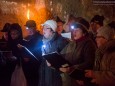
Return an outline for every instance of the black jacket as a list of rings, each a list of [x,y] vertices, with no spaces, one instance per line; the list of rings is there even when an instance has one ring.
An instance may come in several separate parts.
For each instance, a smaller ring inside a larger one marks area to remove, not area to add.
[[[35,33],[35,34],[24,39],[28,40],[27,41],[26,44],[24,44],[34,55],[38,60],[41,60],[42,53],[41,49],[42,45],[42,35],[38,32]]]
[[[61,78],[60,73],[58,70],[50,68],[51,67],[48,67],[45,60],[43,60],[40,68],[40,75],[39,73],[40,77],[39,86],[62,86],[62,82]],[[55,51],[59,52],[67,45],[68,41],[60,35],[59,35],[56,33],[52,39],[44,45],[47,47],[43,48],[42,49],[42,53],[49,54],[47,53],[55,52]]]

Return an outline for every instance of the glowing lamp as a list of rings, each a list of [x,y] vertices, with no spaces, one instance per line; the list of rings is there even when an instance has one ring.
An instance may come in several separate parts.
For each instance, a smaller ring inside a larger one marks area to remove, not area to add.
[[[30,28],[26,27],[27,30]]]
[[[72,26],[71,25],[71,29],[74,29],[76,27]]]
[[[46,48],[46,45],[41,46],[44,48]]]
[[[27,13],[27,18],[29,21],[30,17],[30,10],[28,8]]]

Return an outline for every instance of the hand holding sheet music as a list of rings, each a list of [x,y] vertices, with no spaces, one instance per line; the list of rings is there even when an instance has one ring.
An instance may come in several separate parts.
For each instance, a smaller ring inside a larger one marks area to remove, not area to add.
[[[20,48],[23,48],[31,55],[38,61],[39,61],[35,55],[26,47],[20,44],[16,45]]]
[[[71,64],[66,60],[58,53],[56,52],[52,52],[54,53],[50,53],[43,56],[48,62],[46,63],[50,64],[48,65],[54,68],[59,69],[60,71],[68,73],[70,77],[72,77],[74,79],[78,80],[82,80],[85,76],[85,71],[80,69],[77,69],[73,68]],[[62,70],[60,70],[61,68]]]

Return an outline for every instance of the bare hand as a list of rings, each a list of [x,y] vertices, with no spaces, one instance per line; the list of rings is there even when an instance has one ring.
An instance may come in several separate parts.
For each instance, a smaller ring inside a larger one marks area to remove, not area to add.
[[[92,79],[91,81],[92,83],[96,83],[96,79]]]
[[[85,70],[86,74],[85,72],[85,77],[94,78],[94,71],[92,70]]]
[[[51,67],[51,65],[46,59],[47,66]]]
[[[18,48],[22,48],[23,46],[20,44],[17,45]]]
[[[69,73],[70,71],[70,67],[65,67],[67,68],[62,67],[60,68],[59,69],[59,70],[65,73]]]
[[[84,82],[81,80],[76,80],[76,81],[80,86],[84,86]]]

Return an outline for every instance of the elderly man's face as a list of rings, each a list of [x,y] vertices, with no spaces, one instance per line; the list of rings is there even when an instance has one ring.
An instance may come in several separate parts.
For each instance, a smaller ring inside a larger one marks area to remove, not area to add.
[[[53,32],[51,29],[52,28],[48,25],[44,25],[43,28],[43,34],[45,38],[50,38],[52,36]]]

